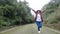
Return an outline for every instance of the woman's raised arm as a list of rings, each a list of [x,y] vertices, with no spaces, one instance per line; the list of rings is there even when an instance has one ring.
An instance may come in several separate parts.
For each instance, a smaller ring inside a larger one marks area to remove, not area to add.
[[[45,5],[42,10],[41,9],[42,13],[44,13],[46,9]]]
[[[31,8],[31,10],[35,13],[37,12],[35,10]]]

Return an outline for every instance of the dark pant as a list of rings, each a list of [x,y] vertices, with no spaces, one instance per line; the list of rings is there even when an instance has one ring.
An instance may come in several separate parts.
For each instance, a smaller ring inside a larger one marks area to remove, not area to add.
[[[38,27],[38,30],[39,32],[41,27],[42,29],[42,22],[40,21],[36,21],[36,23]]]

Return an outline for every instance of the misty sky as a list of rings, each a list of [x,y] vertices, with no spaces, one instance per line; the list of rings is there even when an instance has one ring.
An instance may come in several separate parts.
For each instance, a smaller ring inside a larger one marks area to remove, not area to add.
[[[33,8],[35,10],[41,10],[42,7],[46,4],[50,2],[50,0],[26,0],[29,4],[28,4],[30,8]],[[34,14],[32,11],[30,12],[33,14]],[[24,1],[24,0],[20,0],[22,1]],[[19,1],[19,0],[18,0],[18,1]]]

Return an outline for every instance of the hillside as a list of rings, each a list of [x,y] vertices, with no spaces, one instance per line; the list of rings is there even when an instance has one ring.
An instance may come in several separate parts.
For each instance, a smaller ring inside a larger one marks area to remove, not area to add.
[[[43,17],[44,17],[45,22],[46,26],[54,28],[60,30],[60,0],[55,0],[51,1],[49,4],[48,3],[46,7],[47,7],[46,11],[45,12]],[[54,1],[54,2],[53,3],[53,1]]]

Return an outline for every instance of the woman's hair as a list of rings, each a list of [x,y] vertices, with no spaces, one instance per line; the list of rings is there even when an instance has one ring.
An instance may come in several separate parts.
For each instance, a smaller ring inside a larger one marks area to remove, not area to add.
[[[38,12],[41,13],[41,10],[37,10],[37,14]]]

